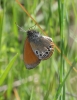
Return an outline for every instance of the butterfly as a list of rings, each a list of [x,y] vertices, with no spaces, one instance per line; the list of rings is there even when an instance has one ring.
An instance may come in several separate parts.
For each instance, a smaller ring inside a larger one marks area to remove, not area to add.
[[[53,53],[54,49],[54,44],[52,40],[53,39],[47,36],[44,36],[40,35],[40,33],[35,30],[28,30],[27,33],[27,37],[25,41],[24,46],[23,59],[27,69],[31,69],[36,67],[42,60],[46,60],[46,59],[50,58]]]

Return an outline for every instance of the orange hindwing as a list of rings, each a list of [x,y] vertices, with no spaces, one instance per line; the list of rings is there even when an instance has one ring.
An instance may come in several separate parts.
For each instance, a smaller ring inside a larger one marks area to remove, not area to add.
[[[29,42],[28,38],[27,38],[24,45],[24,52],[23,56],[24,62],[25,63],[27,68],[30,69],[36,67],[40,62],[39,58],[36,56],[32,50],[32,49]]]

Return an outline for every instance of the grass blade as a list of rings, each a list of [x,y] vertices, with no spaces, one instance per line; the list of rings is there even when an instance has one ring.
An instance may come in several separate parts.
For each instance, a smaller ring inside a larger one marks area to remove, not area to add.
[[[11,68],[15,61],[18,55],[19,54],[16,54],[8,65],[0,78],[0,84],[1,86],[6,77]]]
[[[63,81],[59,86],[59,89],[58,87],[57,93],[54,100],[56,100],[57,99],[59,94],[60,94],[62,88],[66,80],[72,69],[75,65],[76,61],[77,63],[77,57],[72,64],[70,68]]]
[[[32,87],[31,97],[30,95],[30,100],[32,100],[33,96],[33,89]]]

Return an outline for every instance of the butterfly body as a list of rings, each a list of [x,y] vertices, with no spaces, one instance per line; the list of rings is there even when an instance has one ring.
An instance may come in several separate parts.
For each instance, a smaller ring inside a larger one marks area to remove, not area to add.
[[[24,47],[24,61],[26,65],[27,68],[30,69],[35,67],[39,64],[41,60],[45,60],[49,58],[49,56],[50,58],[53,53],[54,49],[54,45],[51,38],[48,38],[50,37],[40,35],[39,32],[38,32],[34,30],[30,30],[28,31],[27,32],[27,36]]]

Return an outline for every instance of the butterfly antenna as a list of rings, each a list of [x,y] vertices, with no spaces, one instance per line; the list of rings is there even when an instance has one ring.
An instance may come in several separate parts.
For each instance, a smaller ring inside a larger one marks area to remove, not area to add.
[[[26,31],[15,22],[15,23],[20,30],[20,31],[24,32],[28,32]]]
[[[37,25],[35,24],[28,29],[31,29]]]

